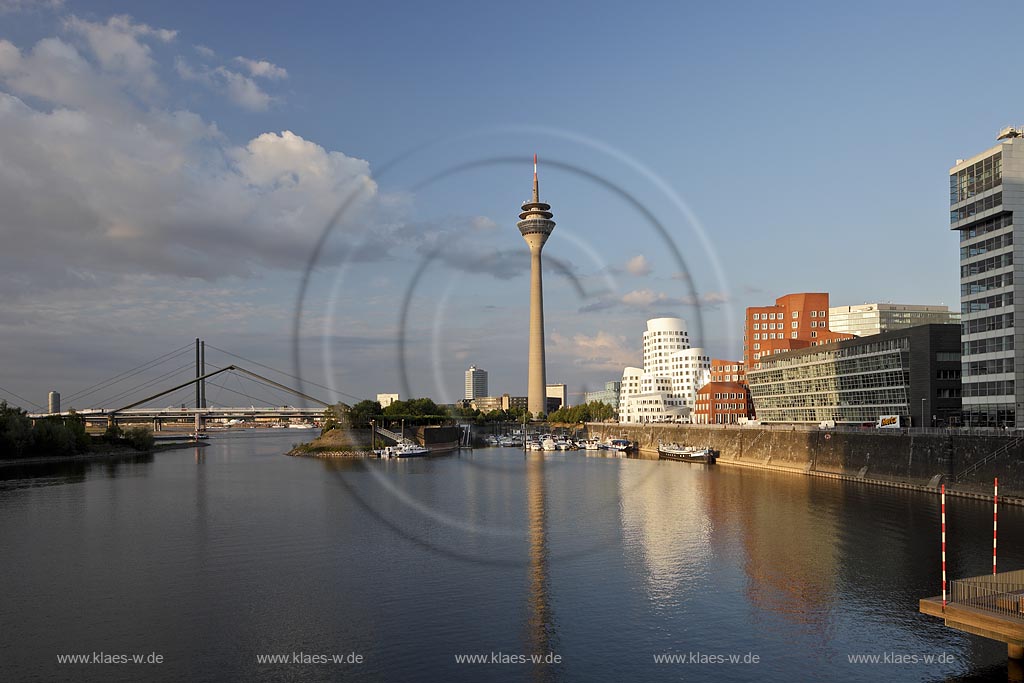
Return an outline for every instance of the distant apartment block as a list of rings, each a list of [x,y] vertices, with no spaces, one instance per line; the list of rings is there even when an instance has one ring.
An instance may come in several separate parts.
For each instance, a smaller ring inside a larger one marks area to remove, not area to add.
[[[691,348],[685,320],[678,318],[656,318],[647,321],[647,328],[643,335],[643,368],[627,367],[624,371],[620,389],[619,418],[622,423],[671,422],[689,422],[696,398],[697,390],[709,380],[711,360],[702,348]]]
[[[744,343],[744,362],[748,371],[755,368],[758,361],[768,356],[850,338],[854,335],[831,332],[829,325],[829,293],[795,293],[778,298],[773,306],[751,307],[746,309]]]
[[[465,398],[472,400],[480,397],[484,397],[488,396],[488,375],[486,371],[473,365],[465,372]]]
[[[875,424],[881,416],[899,416],[903,425],[947,426],[959,424],[961,408],[960,326],[947,324],[917,326],[773,355],[761,359],[759,368],[750,370],[747,377],[757,419],[765,423],[819,423],[825,421],[849,424]]]
[[[829,329],[833,332],[850,334],[860,337],[926,324],[960,324],[960,311],[950,311],[946,305],[918,305],[883,303],[866,303],[861,305],[829,307]]]
[[[388,407],[393,403],[399,401],[400,397],[398,393],[378,393],[376,397],[377,402],[384,408]]]
[[[1016,248],[1024,242],[1024,131],[1008,127],[999,133],[996,145],[968,159],[960,160],[950,169],[950,228],[958,232],[960,241],[961,337],[963,372],[963,422],[971,426],[1020,426],[1024,403],[1016,390],[1024,381],[1024,362],[1016,362],[1024,352],[1024,345],[1015,342],[1015,301],[1024,301],[1024,279],[1014,276],[1015,266],[1022,261],[1015,256]]]
[[[528,397],[524,396],[511,396],[506,393],[499,396],[491,396],[479,397],[468,402],[470,407],[485,413],[497,410],[526,409],[528,405]]]
[[[607,404],[617,411],[619,407],[619,403],[621,387],[621,381],[616,380],[605,382],[604,389],[584,393],[584,399],[585,403],[600,402]]]

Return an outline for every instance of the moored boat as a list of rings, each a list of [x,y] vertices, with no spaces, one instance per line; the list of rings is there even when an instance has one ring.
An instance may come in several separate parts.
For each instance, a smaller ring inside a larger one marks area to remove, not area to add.
[[[714,464],[719,454],[717,451],[709,447],[699,448],[684,446],[675,443],[665,444],[659,443],[658,451],[660,459],[699,463]]]

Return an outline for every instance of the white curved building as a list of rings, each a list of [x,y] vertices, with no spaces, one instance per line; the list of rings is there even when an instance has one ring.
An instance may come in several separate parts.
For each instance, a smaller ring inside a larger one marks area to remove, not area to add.
[[[658,422],[662,421],[687,422],[694,406],[697,390],[709,381],[711,359],[702,348],[691,348],[685,319],[677,318],[655,318],[647,321],[647,328],[643,335],[643,368],[627,367],[623,374],[619,408],[620,422],[631,423]]]

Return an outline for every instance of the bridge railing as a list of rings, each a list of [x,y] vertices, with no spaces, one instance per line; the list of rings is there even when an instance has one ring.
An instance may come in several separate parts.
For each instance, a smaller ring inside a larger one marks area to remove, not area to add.
[[[1013,571],[955,580],[950,582],[950,603],[954,603],[998,613],[1005,616],[1024,621],[1024,570]]]

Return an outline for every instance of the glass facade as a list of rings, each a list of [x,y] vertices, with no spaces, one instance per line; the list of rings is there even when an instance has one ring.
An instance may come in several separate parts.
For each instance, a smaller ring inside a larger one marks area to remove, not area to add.
[[[962,390],[962,419],[965,426],[1015,426],[1014,286],[1013,266],[1015,194],[1006,195],[1010,206],[1003,206],[1004,170],[1009,178],[1020,178],[1019,161],[1015,160],[1016,140],[1006,140],[983,159],[950,173],[951,221],[960,234]],[[1000,212],[982,218],[979,213],[997,208]]]
[[[763,362],[763,370],[748,372],[748,380],[758,419],[767,422],[819,422],[829,420],[847,423],[864,423],[876,421],[880,415],[909,415],[907,354],[909,350],[909,338],[899,338],[807,353],[790,354]]]
[[[964,201],[980,193],[1000,185],[1002,181],[1002,152],[996,152],[995,154],[950,175],[950,205]]]

